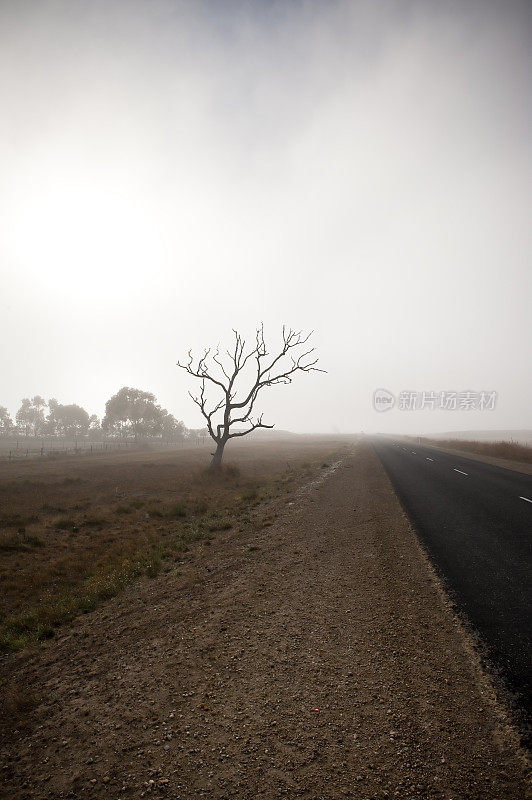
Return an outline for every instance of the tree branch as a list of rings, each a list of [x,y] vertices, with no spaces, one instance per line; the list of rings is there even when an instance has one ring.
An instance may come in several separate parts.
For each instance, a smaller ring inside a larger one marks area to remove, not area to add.
[[[220,387],[226,393],[227,389],[222,382],[216,379],[208,373],[206,362],[211,350],[207,349],[199,360],[196,368],[193,367],[193,358],[191,350],[188,351],[189,360],[187,364],[184,364],[179,361],[175,363],[179,368],[183,369],[192,376],[201,379],[206,379]]]
[[[255,341],[246,354],[246,340],[233,328],[234,342],[232,350],[226,350],[229,366],[221,358],[219,348],[215,350],[208,349],[195,361],[192,351],[188,350],[188,362],[177,361],[177,366],[202,383],[199,398],[189,394],[207,422],[207,429],[211,437],[221,448],[230,439],[244,436],[259,428],[271,428],[275,426],[263,423],[262,413],[252,422],[251,415],[260,391],[267,386],[291,383],[296,372],[326,372],[316,366],[318,358],[314,356],[315,348],[310,348],[296,356],[296,349],[303,349],[313,333],[306,334],[283,326],[281,347],[277,355],[269,358],[264,336],[264,324],[255,330]],[[207,410],[206,381],[222,392],[222,397],[214,404],[211,410]],[[243,400],[236,400],[239,392],[236,382],[245,373],[252,382]],[[231,427],[239,423],[250,423],[245,430],[231,432]],[[225,381],[212,374],[213,364],[221,371]],[[223,420],[214,425],[214,416],[223,411]],[[238,416],[231,418],[231,413],[236,410],[240,412]],[[256,367],[245,368],[254,360]],[[218,453],[218,464],[221,457]]]
[[[266,428],[271,429],[275,426],[262,423],[262,416],[261,414],[256,423],[252,424],[250,428],[246,430],[229,434],[228,438],[235,438],[244,436],[259,428]]]

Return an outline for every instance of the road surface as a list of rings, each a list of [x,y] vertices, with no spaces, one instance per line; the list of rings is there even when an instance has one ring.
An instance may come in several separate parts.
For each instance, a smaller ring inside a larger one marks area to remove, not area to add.
[[[532,476],[400,440],[379,439],[374,440],[375,448],[403,505],[459,610],[464,613],[480,637],[490,661],[515,696],[515,700],[523,713],[526,738],[530,741],[530,725],[532,716]]]

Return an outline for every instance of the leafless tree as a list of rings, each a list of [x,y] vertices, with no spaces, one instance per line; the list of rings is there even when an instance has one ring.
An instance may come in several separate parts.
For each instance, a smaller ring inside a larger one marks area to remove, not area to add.
[[[216,469],[221,463],[225,446],[229,439],[244,436],[259,428],[271,428],[275,426],[263,423],[263,414],[253,415],[254,406],[259,393],[264,387],[291,383],[295,372],[325,371],[316,367],[318,360],[314,348],[305,348],[313,332],[306,334],[283,327],[281,348],[274,357],[268,352],[264,338],[264,325],[256,330],[254,346],[246,347],[246,340],[234,329],[234,349],[225,351],[227,358],[220,356],[219,348],[205,350],[204,354],[197,360],[189,350],[186,364],[178,361],[176,365],[201,382],[199,396],[189,394],[200,410],[207,423],[208,432],[217,446],[209,469]],[[215,399],[208,399],[208,387],[215,391]],[[232,431],[234,425],[245,426]]]

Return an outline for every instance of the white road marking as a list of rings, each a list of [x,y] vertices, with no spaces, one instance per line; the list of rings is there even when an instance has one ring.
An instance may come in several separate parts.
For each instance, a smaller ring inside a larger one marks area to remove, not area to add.
[[[427,457],[426,456],[426,460],[433,461],[434,461],[434,459]]]
[[[522,496],[521,495],[519,499],[521,499],[527,502],[532,503],[532,499],[527,498]]]
[[[417,454],[415,451],[411,451],[413,455],[414,454]]]
[[[454,471],[455,471],[462,474],[467,476],[469,474],[465,472],[464,472],[461,470],[454,468],[453,467]]]
[[[402,449],[405,451],[408,449],[404,447]]]

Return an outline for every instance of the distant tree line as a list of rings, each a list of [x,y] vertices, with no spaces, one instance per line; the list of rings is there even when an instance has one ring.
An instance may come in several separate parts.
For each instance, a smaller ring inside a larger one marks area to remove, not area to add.
[[[104,418],[100,421],[96,415],[91,415],[83,408],[76,404],[61,404],[53,397],[48,402],[41,396],[37,395],[31,398],[24,398],[13,420],[6,407],[0,406],[0,436],[54,436],[67,439],[84,438],[95,440],[104,436],[140,439],[156,437],[168,441],[183,441],[189,438],[203,437],[207,431],[194,431],[187,429],[183,423],[158,404],[154,394],[139,389],[123,387],[106,402]]]

